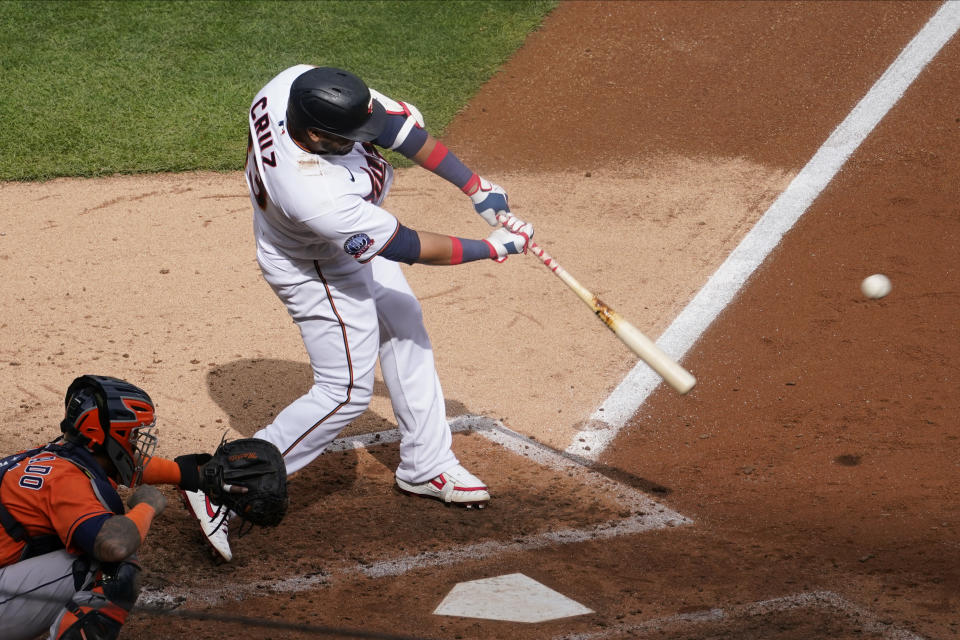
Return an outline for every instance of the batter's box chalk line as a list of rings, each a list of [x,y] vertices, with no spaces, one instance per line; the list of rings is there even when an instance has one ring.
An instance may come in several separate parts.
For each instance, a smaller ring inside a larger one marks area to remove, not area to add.
[[[603,539],[692,524],[692,520],[654,501],[644,493],[597,472],[593,462],[572,454],[560,452],[510,429],[498,421],[483,416],[465,415],[449,420],[452,433],[473,431],[507,450],[550,470],[563,472],[578,479],[583,485],[602,490],[632,515],[621,519],[602,522],[589,527],[562,529],[524,536],[512,536],[510,542],[495,540],[465,545],[445,550],[419,553],[371,563],[345,563],[329,567],[324,574],[310,573],[279,580],[232,584],[228,591],[221,588],[179,588],[172,586],[157,590],[144,588],[138,603],[156,607],[176,607],[188,599],[214,604],[269,592],[291,593],[329,586],[339,578],[348,580],[360,576],[376,578],[398,576],[417,569],[454,565],[463,562],[565,544]],[[374,445],[400,442],[399,429],[384,431],[342,438],[334,441],[325,451],[334,452],[367,448]]]
[[[601,631],[557,636],[553,640],[597,640],[621,638],[641,638],[647,635],[662,637],[665,629],[673,633],[693,632],[696,626],[712,623],[729,622],[748,619],[755,628],[760,616],[806,609],[814,609],[822,613],[831,613],[854,626],[856,633],[878,636],[887,640],[926,640],[922,637],[883,621],[871,612],[830,591],[814,591],[724,608],[716,608],[690,613],[679,614],[646,621],[635,625],[624,624],[608,627]]]

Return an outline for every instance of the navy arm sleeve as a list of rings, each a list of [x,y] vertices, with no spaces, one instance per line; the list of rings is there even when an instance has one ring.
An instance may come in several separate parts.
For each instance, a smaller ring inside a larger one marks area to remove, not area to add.
[[[399,223],[397,231],[389,243],[379,254],[381,256],[387,259],[397,262],[403,262],[407,264],[413,264],[420,256],[421,245],[417,232]]]

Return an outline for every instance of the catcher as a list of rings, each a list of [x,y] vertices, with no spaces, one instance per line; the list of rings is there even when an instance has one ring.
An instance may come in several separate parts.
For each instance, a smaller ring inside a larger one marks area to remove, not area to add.
[[[47,632],[52,639],[114,640],[138,598],[140,566],[136,557],[154,518],[166,508],[166,498],[153,484],[169,484],[192,490],[203,489],[211,497],[254,524],[278,524],[286,508],[285,477],[279,452],[263,448],[263,440],[246,449],[242,440],[227,443],[214,454],[191,454],[171,460],[151,455],[156,447],[154,404],[146,392],[128,382],[107,376],[84,375],[75,379],[66,392],[62,436],[49,444],[0,459],[0,639],[29,640]],[[272,469],[283,482],[267,481],[271,494],[261,495],[263,469]],[[125,507],[117,490],[120,484],[134,490]]]

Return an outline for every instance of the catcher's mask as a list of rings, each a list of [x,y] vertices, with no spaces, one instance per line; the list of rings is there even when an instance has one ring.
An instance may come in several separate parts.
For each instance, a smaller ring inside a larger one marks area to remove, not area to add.
[[[97,454],[105,454],[115,466],[118,483],[130,487],[138,486],[142,478],[143,469],[149,461],[157,444],[157,437],[153,433],[155,426],[155,415],[154,404],[147,393],[129,382],[107,376],[85,375],[75,379],[68,388],[65,398],[65,416],[60,425],[66,441],[78,444]]]
[[[367,86],[359,77],[347,71],[329,67],[316,67],[305,72],[296,78],[291,86],[286,113],[286,127],[292,131],[305,131],[312,128],[354,141],[371,141],[379,135],[386,123],[386,111],[380,103],[373,99]]]

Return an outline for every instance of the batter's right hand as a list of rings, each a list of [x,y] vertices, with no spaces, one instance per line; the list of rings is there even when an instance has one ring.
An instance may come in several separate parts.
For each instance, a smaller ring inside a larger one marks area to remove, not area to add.
[[[130,509],[140,503],[145,502],[154,508],[155,514],[158,515],[165,509],[167,501],[165,496],[155,487],[151,485],[140,485],[128,500],[127,505]]]
[[[507,200],[507,195],[503,188],[480,177],[480,186],[474,194],[469,196],[474,205],[475,211],[491,226],[497,226],[497,215],[502,214],[509,215],[509,206]]]

